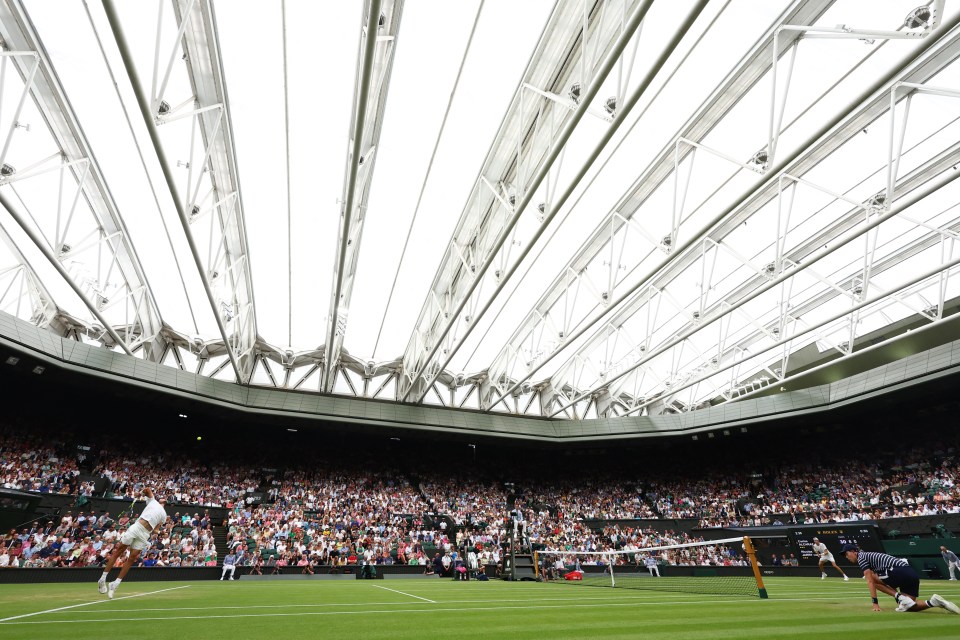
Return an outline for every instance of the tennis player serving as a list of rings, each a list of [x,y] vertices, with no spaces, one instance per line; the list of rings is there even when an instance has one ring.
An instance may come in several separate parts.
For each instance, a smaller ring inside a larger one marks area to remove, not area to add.
[[[167,520],[167,516],[163,505],[164,499],[156,500],[152,488],[146,487],[142,490],[141,495],[146,498],[146,505],[139,517],[123,534],[108,559],[98,583],[99,593],[105,593],[112,599],[116,590],[127,574],[130,568],[140,555],[150,544],[149,540],[152,533]],[[129,549],[129,553],[121,568],[117,579],[112,582],[107,582],[108,575],[124,552]]]

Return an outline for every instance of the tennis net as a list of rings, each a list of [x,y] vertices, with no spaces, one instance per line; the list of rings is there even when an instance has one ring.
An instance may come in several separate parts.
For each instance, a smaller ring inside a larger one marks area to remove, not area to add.
[[[703,594],[767,597],[752,543],[748,536],[725,539],[641,548],[589,552],[558,550],[543,550],[534,554],[538,579],[572,585],[684,592]]]

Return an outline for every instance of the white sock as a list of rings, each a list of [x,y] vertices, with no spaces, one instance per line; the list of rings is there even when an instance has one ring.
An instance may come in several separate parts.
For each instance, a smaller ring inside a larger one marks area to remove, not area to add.
[[[108,572],[103,572],[101,577],[99,581],[102,582],[106,582],[108,576]]]
[[[118,578],[112,583],[116,586],[118,586],[122,581],[122,579],[120,578]]]

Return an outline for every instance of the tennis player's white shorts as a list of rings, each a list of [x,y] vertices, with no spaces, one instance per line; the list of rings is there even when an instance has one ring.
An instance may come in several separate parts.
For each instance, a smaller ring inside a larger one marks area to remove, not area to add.
[[[149,545],[150,532],[138,521],[126,530],[120,538],[121,543],[128,546],[132,549],[139,551],[146,549]]]
[[[833,554],[830,552],[826,552],[825,554],[821,555],[820,560],[820,562],[828,563],[833,563],[835,562]]]

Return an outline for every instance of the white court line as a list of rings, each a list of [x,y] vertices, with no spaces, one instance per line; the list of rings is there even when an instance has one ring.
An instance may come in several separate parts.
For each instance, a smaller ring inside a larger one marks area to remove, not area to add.
[[[588,604],[538,605],[533,606],[463,607],[424,608],[400,610],[396,609],[380,610],[338,611],[248,614],[227,614],[204,616],[182,616],[82,619],[26,621],[4,623],[0,626],[28,624],[66,624],[133,621],[164,621],[275,617],[290,617],[381,614],[454,612],[462,613],[490,611],[555,609],[638,606],[664,606],[679,605],[688,606],[689,602],[671,602],[644,602]],[[711,600],[710,603],[736,603],[745,604],[766,602],[772,603],[826,601],[862,599],[862,595],[826,598],[787,598],[776,600],[746,599],[726,600]]]
[[[253,609],[319,608],[406,605],[411,603],[399,602],[365,602],[361,603],[321,603],[299,604],[263,605],[184,607],[169,607],[126,609],[100,609],[96,611],[73,612],[78,614],[111,612],[126,613],[154,612],[163,611],[171,612],[175,611]],[[524,602],[567,602],[575,600],[579,602],[588,601],[613,602],[640,600],[650,600],[649,594],[602,597],[556,598],[524,598]],[[483,598],[479,599],[467,599],[445,600],[443,604],[484,604],[506,602],[516,602],[518,598]],[[684,597],[688,601],[703,599],[702,593],[695,596],[688,594],[668,594],[671,599],[676,600],[675,596]],[[821,592],[812,592],[808,594],[801,593],[793,595],[816,595]]]
[[[195,611],[250,609],[320,608],[403,605],[408,603],[374,601],[359,603],[325,603],[262,605],[233,605],[190,607],[167,607],[126,609],[99,609],[95,611],[80,611],[75,614],[91,614],[111,612],[124,613]],[[652,593],[646,592],[636,595],[613,595],[605,597],[569,597],[523,598],[523,602],[567,602],[571,601],[628,602],[639,600],[650,601]],[[487,604],[505,602],[516,602],[518,598],[482,598],[478,599],[463,599],[445,600],[442,604]],[[663,601],[700,601],[704,599],[704,594],[694,594],[663,592]],[[824,590],[793,592],[790,596],[824,596]],[[846,591],[836,596],[851,595],[853,591]],[[780,600],[775,593],[771,595],[771,600]]]
[[[169,588],[139,594],[135,594],[112,599],[103,599],[46,610],[42,611],[18,615],[0,619],[0,623],[5,623],[9,621],[39,615],[61,611],[74,608],[87,606],[104,602],[115,602],[121,600],[135,598],[173,590],[187,588],[192,585],[186,585],[182,586]]]
[[[436,605],[436,601],[397,590],[377,585],[370,585],[377,588],[393,592],[399,594],[414,598],[428,602]]]

